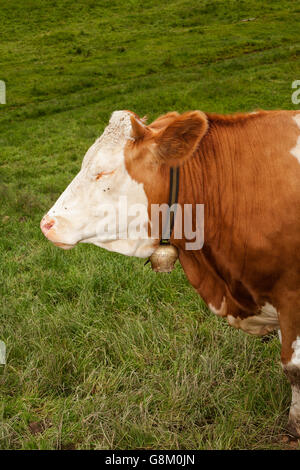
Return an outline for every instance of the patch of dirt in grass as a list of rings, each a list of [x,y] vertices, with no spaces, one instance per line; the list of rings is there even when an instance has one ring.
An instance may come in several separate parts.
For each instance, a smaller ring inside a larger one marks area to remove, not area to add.
[[[279,436],[275,441],[278,445],[279,444],[282,449],[287,450],[296,450],[300,448],[300,440],[296,438],[286,434],[286,435]]]
[[[71,442],[67,442],[69,443],[62,444],[60,449],[63,450],[76,450],[76,444]]]
[[[36,435],[43,432],[52,425],[50,421],[46,419],[46,420],[39,421],[29,422],[28,427],[31,433],[31,434]]]

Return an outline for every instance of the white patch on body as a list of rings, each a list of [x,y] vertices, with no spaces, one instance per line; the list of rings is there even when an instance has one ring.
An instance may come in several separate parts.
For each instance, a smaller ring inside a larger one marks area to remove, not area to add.
[[[278,329],[278,335],[280,343],[282,344],[282,336],[281,331],[282,330]]]
[[[221,305],[219,309],[215,307],[210,303],[208,306],[209,308],[212,312],[213,313],[219,316],[225,316],[227,312],[227,308],[226,299],[227,298],[223,297]]]
[[[292,421],[298,432],[300,431],[300,389],[298,385],[292,385],[292,398],[290,410],[289,415],[289,420]]]
[[[250,316],[246,318],[235,317],[231,315],[227,315],[227,320],[230,325],[236,328],[239,328],[250,334],[262,336],[268,333],[275,329],[279,329],[279,318],[278,313],[275,307],[268,303],[266,303],[261,309],[261,314],[257,315]]]
[[[297,140],[296,146],[290,150],[290,152],[298,161],[300,164],[300,135]],[[300,114],[299,114],[295,116],[294,115],[293,119],[296,123],[300,129]]]
[[[116,111],[112,115],[108,125],[101,136],[90,148],[84,157],[80,171],[48,212],[47,216],[55,222],[53,226],[47,233],[47,237],[55,243],[74,245],[79,242],[86,243],[92,243],[103,248],[130,256],[147,257],[151,255],[154,250],[154,243],[148,236],[148,200],[142,184],[133,180],[127,171],[125,165],[124,149],[127,142],[131,137],[131,127],[130,113],[126,111]],[[137,217],[143,230],[138,235],[134,221]],[[119,200],[126,200],[127,213],[123,208]],[[137,205],[140,213],[135,214]]]
[[[296,340],[292,343],[292,347],[294,351],[290,362],[289,364],[299,367],[300,367],[300,336],[297,336]]]
[[[298,114],[292,118],[294,119],[294,120],[300,129],[300,114]]]
[[[295,379],[299,373],[297,369],[299,369],[300,363],[300,359],[299,355],[300,349],[300,338],[299,335],[292,344],[294,351],[291,361],[287,364],[283,365],[288,377],[291,378],[292,399],[289,414],[289,421],[288,423],[291,430],[299,435],[300,435],[300,384]]]

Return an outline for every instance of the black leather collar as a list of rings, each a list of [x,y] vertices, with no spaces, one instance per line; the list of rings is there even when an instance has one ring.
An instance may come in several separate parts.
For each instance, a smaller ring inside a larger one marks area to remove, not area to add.
[[[162,237],[159,244],[168,244],[174,227],[176,212],[178,199],[179,187],[179,167],[174,167],[176,168],[170,167],[170,188],[169,192],[168,211],[167,216],[164,227],[162,233]],[[171,209],[174,204],[176,204],[172,211]]]

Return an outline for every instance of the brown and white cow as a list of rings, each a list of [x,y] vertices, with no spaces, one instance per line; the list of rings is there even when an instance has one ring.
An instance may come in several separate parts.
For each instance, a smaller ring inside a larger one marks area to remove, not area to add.
[[[225,317],[230,325],[252,334],[263,335],[275,329],[279,329],[282,345],[281,362],[292,387],[292,401],[289,418],[289,430],[295,435],[300,436],[300,111],[269,111],[223,116],[194,111],[180,115],[174,111],[162,116],[148,126],[135,114],[129,111],[116,111],[112,116],[102,136],[94,143],[85,156],[80,171],[41,222],[41,229],[48,239],[62,248],[71,248],[79,242],[91,243],[123,254],[145,258],[152,254],[159,242],[159,237],[154,239],[148,236],[151,223],[150,206],[169,202],[169,167],[180,166],[179,204],[204,204],[205,224],[204,247],[199,250],[186,250],[185,239],[171,239],[171,243],[178,247],[180,262],[190,282],[215,314]],[[146,230],[136,237],[135,223],[131,226],[137,203],[140,207],[139,222]],[[105,230],[100,228],[104,216],[103,205],[117,209],[115,215],[105,215]],[[120,196],[127,201],[128,212],[124,212],[119,204]],[[118,218],[116,235],[116,213]]]

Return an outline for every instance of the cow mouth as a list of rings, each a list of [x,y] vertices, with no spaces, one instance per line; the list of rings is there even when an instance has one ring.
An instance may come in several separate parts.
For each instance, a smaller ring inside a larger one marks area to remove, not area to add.
[[[57,240],[57,235],[54,228],[53,227],[55,223],[55,220],[51,219],[45,215],[41,221],[40,226],[42,232],[47,239],[56,246],[61,248],[65,250],[68,250],[74,247],[77,243],[75,243],[71,244],[58,241]]]
[[[76,244],[69,244],[57,242],[52,242],[54,245],[65,250],[69,250],[76,246]]]

